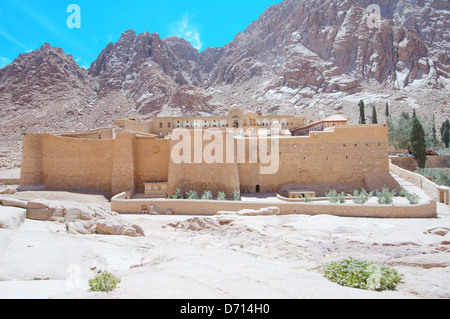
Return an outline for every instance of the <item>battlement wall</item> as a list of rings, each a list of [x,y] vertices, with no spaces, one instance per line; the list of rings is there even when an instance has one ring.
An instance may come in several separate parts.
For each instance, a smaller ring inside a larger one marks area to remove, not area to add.
[[[201,149],[214,156],[222,154],[221,161],[208,163],[202,155],[198,159],[194,153],[196,138],[191,138],[190,145],[192,152],[189,163],[177,163],[172,156],[173,147],[179,147],[177,140],[164,139],[127,132],[116,132],[111,139],[96,139],[87,133],[71,137],[63,135],[41,134],[27,134],[24,138],[21,184],[25,186],[44,185],[49,188],[80,189],[102,190],[117,194],[124,191],[144,192],[144,182],[167,182],[170,197],[178,187],[184,193],[192,189],[200,193],[208,190],[214,193],[225,192],[229,197],[236,189],[244,193],[253,192],[267,192],[278,191],[287,185],[299,189],[308,189],[314,191],[320,196],[332,189],[352,193],[354,189],[361,188],[372,190],[387,187],[392,189],[400,187],[389,173],[388,142],[388,128],[383,125],[350,125],[326,129],[324,132],[313,132],[307,137],[235,137],[231,134],[231,140],[227,140],[227,132],[218,129],[214,134],[223,137],[216,140],[215,136],[205,139],[200,136]],[[263,168],[268,166],[261,163],[261,156],[264,152],[272,157],[269,165],[277,165],[278,170],[270,174],[263,173]],[[205,130],[200,134],[206,134]]]

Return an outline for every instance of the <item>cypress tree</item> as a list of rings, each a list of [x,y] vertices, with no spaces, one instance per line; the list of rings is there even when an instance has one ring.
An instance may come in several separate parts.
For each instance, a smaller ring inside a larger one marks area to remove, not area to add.
[[[360,100],[359,104],[360,110],[360,118],[359,123],[362,124],[366,124],[365,113],[365,105],[363,100]]]
[[[385,113],[386,117],[390,117],[389,105],[387,101],[386,104],[386,112]]]
[[[443,139],[444,145],[445,143],[445,148],[449,148],[450,146],[450,131],[448,128],[444,131]]]
[[[417,117],[416,112],[416,111],[414,108],[412,117],[413,119]]]
[[[442,142],[445,144],[445,148],[449,148],[450,140],[450,123],[449,119],[448,119],[444,121],[441,127],[440,133],[441,131]]]
[[[426,151],[425,132],[422,125],[417,117],[414,117],[412,121],[412,126],[410,140],[410,151],[414,156],[419,168],[425,168],[427,159],[426,155]]]
[[[436,126],[435,115],[433,115],[432,128],[432,141],[434,146],[436,145],[437,139],[437,131]]]
[[[372,118],[372,124],[378,124],[377,113],[376,107],[377,106],[373,105]]]

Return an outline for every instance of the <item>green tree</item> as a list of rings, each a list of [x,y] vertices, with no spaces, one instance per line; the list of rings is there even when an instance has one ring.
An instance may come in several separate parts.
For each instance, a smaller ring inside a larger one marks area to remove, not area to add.
[[[435,145],[437,141],[437,131],[436,126],[435,115],[433,115],[432,128],[432,141],[433,145]]]
[[[377,113],[376,107],[377,106],[373,105],[372,116],[372,124],[378,124]]]
[[[387,118],[387,122],[389,130],[389,141],[394,145],[396,149],[409,149],[411,130],[411,121],[408,113],[403,113],[398,119],[392,118]]]
[[[413,119],[417,117],[416,111],[414,108],[412,117]]]
[[[385,113],[386,117],[390,117],[390,113],[389,106],[388,102],[386,102],[386,112]]]
[[[412,118],[412,124],[410,142],[410,151],[414,156],[419,168],[425,168],[427,159],[426,155],[426,151],[425,132],[421,123],[417,117]]]
[[[360,110],[360,117],[359,124],[366,124],[365,113],[365,105],[363,100],[360,100],[359,105],[358,103]]]
[[[443,123],[440,130],[442,139],[442,141],[445,145],[445,148],[449,148],[450,140],[450,123],[449,119],[446,119]]]

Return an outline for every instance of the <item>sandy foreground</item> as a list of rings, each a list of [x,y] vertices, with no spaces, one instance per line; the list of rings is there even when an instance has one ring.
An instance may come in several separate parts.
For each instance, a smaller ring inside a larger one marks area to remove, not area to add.
[[[448,206],[439,204],[439,217],[435,219],[391,219],[345,218],[330,216],[307,216],[303,215],[246,217],[240,216],[214,216],[210,217],[129,215],[122,217],[141,226],[147,237],[134,238],[122,236],[87,235],[73,235],[66,232],[64,224],[26,220],[19,229],[0,229],[0,298],[72,298],[90,298],[213,299],[303,299],[330,298],[334,299],[371,298],[450,298],[450,211]],[[405,276],[397,291],[375,292],[342,287],[325,279],[319,272],[325,263],[350,256],[389,264]],[[108,206],[108,200],[100,194],[86,194],[63,192],[40,191],[19,193],[13,196],[26,199],[41,198],[70,200]],[[116,290],[108,294],[89,291],[88,280],[105,269],[120,277],[121,282]],[[6,209],[0,205],[0,214]]]

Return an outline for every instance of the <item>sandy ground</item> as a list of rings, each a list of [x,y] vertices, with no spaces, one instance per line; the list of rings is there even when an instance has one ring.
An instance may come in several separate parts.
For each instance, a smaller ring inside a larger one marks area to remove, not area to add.
[[[299,215],[254,217],[222,216],[205,217],[185,216],[149,216],[138,215],[122,216],[127,220],[138,224],[145,230],[146,238],[92,235],[68,235],[63,224],[27,220],[20,228],[13,230],[0,229],[0,298],[90,298],[213,299],[269,299],[330,298],[334,299],[387,298],[450,298],[450,211],[448,206],[439,204],[439,219],[392,219],[346,218],[330,216],[303,216]],[[325,279],[320,273],[321,267],[328,262],[350,256],[385,263],[397,269],[405,277],[396,291],[374,292],[342,287]],[[108,200],[100,194],[93,194],[50,191],[17,193],[14,197],[31,198],[64,199],[109,206]],[[96,275],[99,270],[107,270],[120,277],[121,282],[116,290],[108,294],[89,292],[88,280]]]

